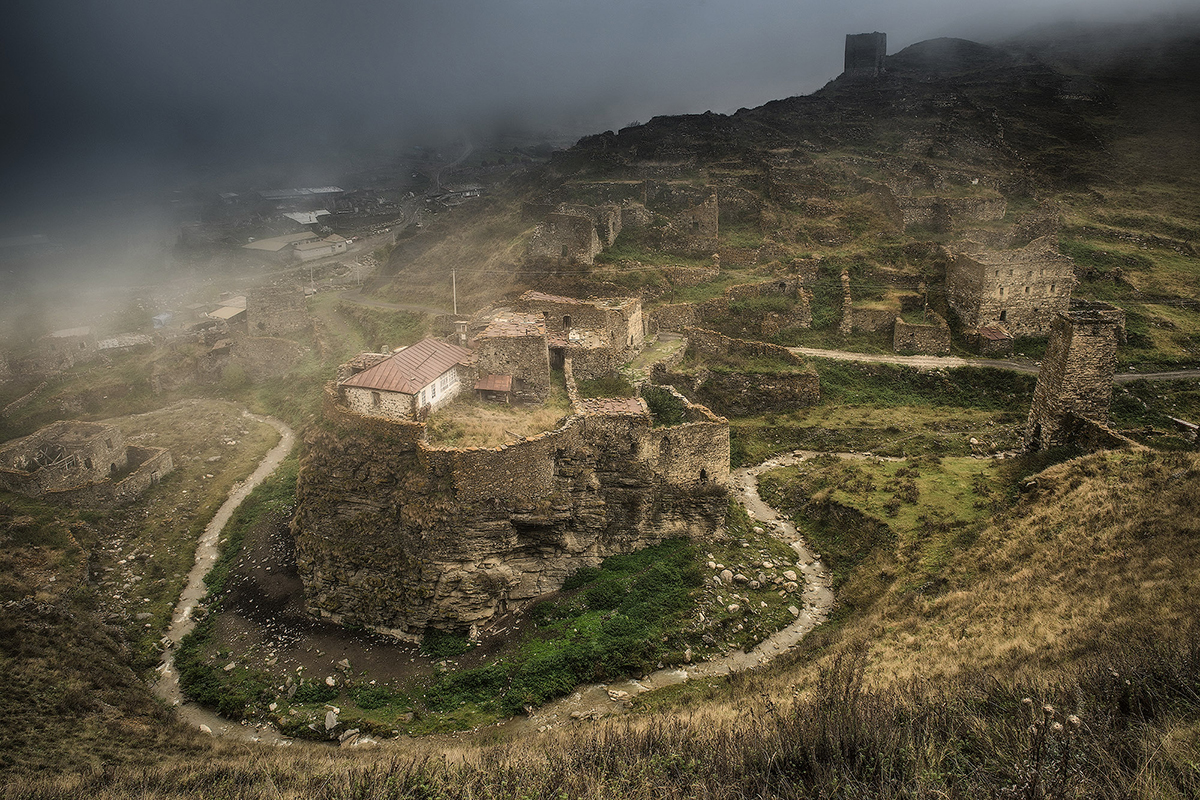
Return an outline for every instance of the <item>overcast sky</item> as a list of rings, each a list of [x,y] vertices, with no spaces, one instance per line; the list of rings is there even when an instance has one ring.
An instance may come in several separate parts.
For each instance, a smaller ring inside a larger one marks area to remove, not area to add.
[[[1054,20],[1098,20],[1131,13],[1135,3],[1115,0],[997,0],[987,3],[940,0],[588,0],[138,0],[17,0],[24,8],[6,11],[0,34],[0,178],[9,188],[34,186],[176,180],[188,171],[237,163],[237,156],[265,158],[297,148],[319,150],[420,131],[468,126],[481,130],[504,123],[582,133],[614,128],[659,114],[734,110],[818,89],[841,71],[845,33],[885,31],[891,54],[916,41],[943,35],[991,41]],[[1194,6],[1177,0],[1137,0],[1138,15]]]

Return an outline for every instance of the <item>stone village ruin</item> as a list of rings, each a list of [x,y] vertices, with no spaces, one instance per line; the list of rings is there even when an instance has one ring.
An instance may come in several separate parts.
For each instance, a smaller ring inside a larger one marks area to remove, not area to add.
[[[173,469],[171,453],[168,449],[127,445],[119,428],[109,424],[75,421],[58,421],[31,435],[8,442],[0,450],[0,488],[31,497],[43,497],[77,503],[121,503],[133,500]]]
[[[494,447],[442,447],[429,443],[423,418],[436,402],[467,387],[495,386],[505,378],[512,391],[539,403],[549,385],[549,350],[545,318],[538,314],[497,313],[474,340],[475,350],[428,339],[377,360],[373,354],[343,367],[343,379],[327,387],[323,424],[312,433],[297,490],[297,512],[293,522],[297,561],[310,613],[340,623],[358,625],[413,641],[428,627],[474,631],[510,607],[557,589],[575,569],[676,536],[711,535],[724,520],[729,469],[729,425],[723,418],[667,389],[683,411],[682,423],[656,425],[644,398],[581,399],[576,391],[572,355],[563,353],[563,374],[572,408],[554,429]],[[526,297],[525,302],[555,307],[564,298]],[[618,340],[623,352],[629,341],[624,331]],[[383,398],[386,381],[395,397]]]

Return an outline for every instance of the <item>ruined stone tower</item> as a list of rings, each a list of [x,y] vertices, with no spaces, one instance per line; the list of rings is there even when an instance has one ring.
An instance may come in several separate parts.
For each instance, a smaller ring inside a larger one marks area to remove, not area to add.
[[[844,75],[859,77],[877,77],[882,71],[887,48],[886,41],[886,33],[872,32],[872,33],[852,34],[846,35],[844,70]]]
[[[1075,303],[1068,311],[1058,313],[1053,320],[1048,345],[1036,386],[1025,434],[1025,449],[1038,450],[1069,443],[1072,431],[1080,420],[1088,420],[1103,425],[1109,409],[1118,342],[1124,337],[1124,311],[1104,303]]]

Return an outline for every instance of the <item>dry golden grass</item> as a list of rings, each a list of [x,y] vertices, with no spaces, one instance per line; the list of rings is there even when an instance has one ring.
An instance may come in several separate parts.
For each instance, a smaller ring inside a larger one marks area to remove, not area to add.
[[[570,412],[570,404],[562,387],[553,383],[550,398],[542,405],[504,404],[481,401],[463,394],[430,416],[427,424],[428,440],[431,445],[449,447],[493,447],[557,428],[561,422]]]
[[[1170,639],[1198,616],[1200,601],[1191,588],[1200,584],[1200,555],[1193,546],[1200,531],[1200,456],[1117,451],[1093,454],[1052,468],[1038,476],[1036,489],[984,527],[974,544],[952,556],[940,576],[948,582],[941,593],[920,594],[902,573],[866,613],[846,623],[833,653],[864,646],[869,680],[880,685],[920,678],[934,679],[975,672],[1022,678],[1050,674],[1132,632]],[[861,565],[846,588],[876,583],[879,563]],[[885,566],[889,569],[904,570],[898,557]],[[804,683],[805,669],[791,677]]]

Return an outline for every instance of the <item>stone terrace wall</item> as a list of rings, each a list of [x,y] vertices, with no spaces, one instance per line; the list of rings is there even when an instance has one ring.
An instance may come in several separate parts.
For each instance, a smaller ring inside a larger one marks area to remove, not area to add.
[[[644,311],[646,335],[653,335],[662,330],[681,331],[700,324],[707,318],[729,315],[731,302],[743,302],[761,297],[776,296],[788,297],[796,300],[796,306],[786,315],[772,314],[774,332],[785,327],[807,327],[811,325],[812,316],[808,297],[799,278],[792,276],[759,283],[737,285],[728,288],[721,297],[698,303],[680,303],[655,307]]]
[[[870,332],[876,332],[885,331],[894,327],[896,320],[896,309],[868,309],[851,307],[850,311],[851,325],[851,331]]]
[[[814,405],[820,401],[820,382],[816,371],[803,359],[784,348],[766,343],[735,339],[713,332],[693,328],[687,330],[688,348],[707,355],[728,355],[753,358],[766,357],[803,367],[803,371],[770,373],[702,369],[689,373],[676,373],[666,364],[655,364],[652,375],[656,383],[686,388],[696,399],[723,414],[739,416],[770,411],[789,410],[798,406]]]
[[[894,318],[893,350],[898,353],[905,352],[933,355],[949,354],[951,347],[951,338],[949,326],[945,319],[933,312],[929,312],[928,316],[931,322],[927,324],[914,324],[906,322],[900,317]]]
[[[807,366],[807,361],[783,347],[768,343],[733,338],[711,331],[698,328],[690,328],[685,331],[690,347],[704,355],[726,355],[746,357],[764,357],[776,359],[798,366]]]

